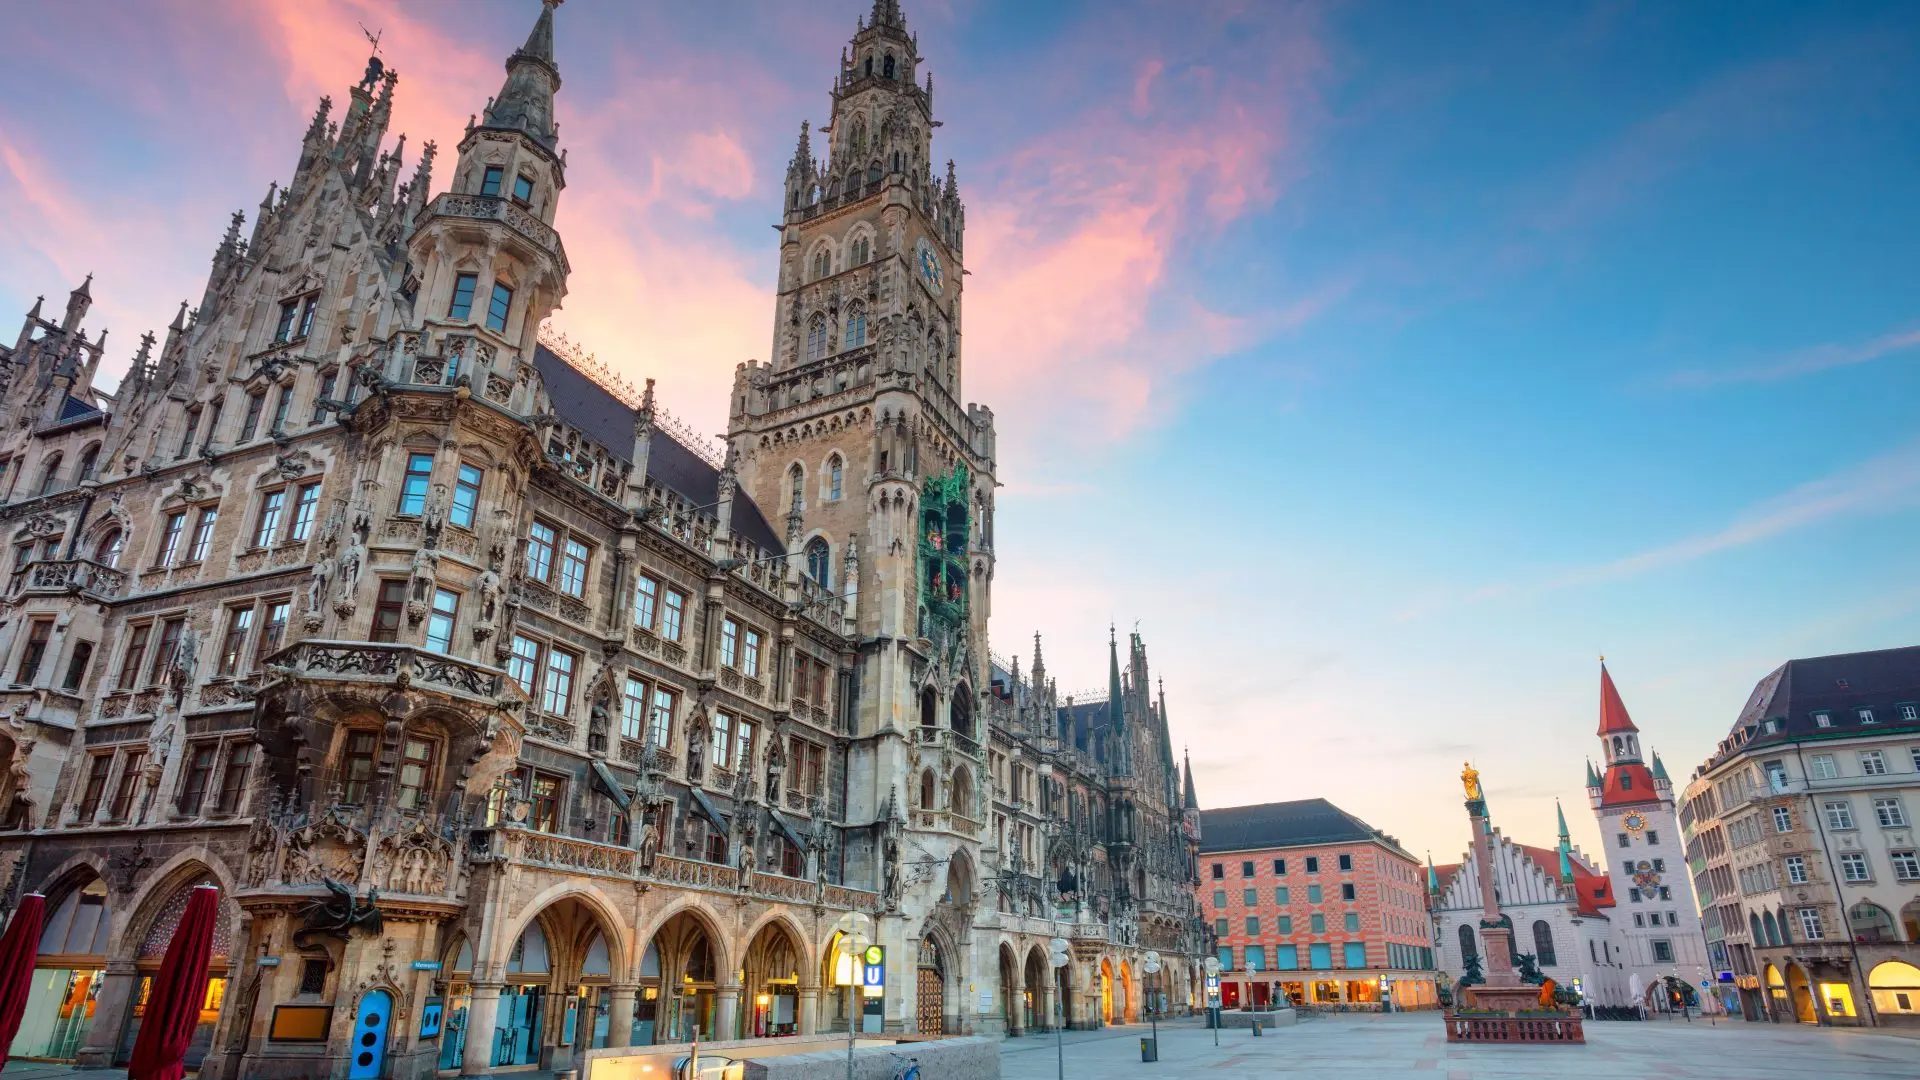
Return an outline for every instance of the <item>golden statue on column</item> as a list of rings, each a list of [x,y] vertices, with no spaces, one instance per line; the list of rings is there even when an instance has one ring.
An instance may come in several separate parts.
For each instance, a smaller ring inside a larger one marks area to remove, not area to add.
[[[1483,798],[1482,790],[1479,781],[1479,772],[1468,762],[1464,764],[1461,778],[1467,800],[1478,800]]]

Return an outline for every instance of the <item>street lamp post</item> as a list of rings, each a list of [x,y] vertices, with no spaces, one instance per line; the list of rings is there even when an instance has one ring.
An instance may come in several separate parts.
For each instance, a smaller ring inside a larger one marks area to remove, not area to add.
[[[1152,979],[1162,968],[1161,956],[1156,950],[1150,950],[1144,955],[1143,970],[1150,980],[1148,995],[1148,1009],[1155,1059],[1157,1062],[1157,1003],[1153,988],[1157,981]]]
[[[1217,979],[1221,969],[1219,958],[1210,956],[1204,959],[1202,965],[1209,984],[1206,990],[1207,1005],[1214,1034],[1216,1048],[1219,1044],[1219,1032],[1221,1017],[1218,1001]]]
[[[1068,951],[1070,944],[1065,938],[1055,937],[1049,941],[1050,965],[1056,972],[1054,992],[1051,996],[1055,998],[1057,1061],[1057,1076],[1064,1080],[1064,1001],[1059,991],[1059,978],[1057,973],[1069,963]]]

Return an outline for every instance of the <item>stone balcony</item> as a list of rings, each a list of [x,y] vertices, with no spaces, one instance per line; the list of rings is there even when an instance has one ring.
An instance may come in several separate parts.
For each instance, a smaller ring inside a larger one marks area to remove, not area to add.
[[[980,758],[982,752],[979,743],[971,737],[945,727],[921,726],[916,728],[915,740],[922,746],[938,746],[953,750],[976,760]]]
[[[14,576],[10,589],[11,596],[43,596],[84,595],[95,600],[112,600],[126,594],[129,576],[126,572],[83,559],[32,562]]]
[[[535,831],[515,825],[474,830],[469,836],[469,860],[476,864],[496,864],[554,871],[564,875],[581,875],[660,884],[706,892],[877,913],[882,907],[877,893],[771,873],[751,873],[744,883],[739,867],[656,854],[649,865],[642,861],[641,852],[629,847]]]
[[[463,701],[490,707],[512,709],[524,704],[517,688],[507,680],[504,670],[472,660],[406,645],[357,641],[309,639],[295,644],[269,658],[265,666],[271,679],[298,679],[367,684],[439,692]]]
[[[502,222],[536,247],[554,257],[559,265],[563,277],[569,270],[569,264],[560,236],[556,230],[508,198],[446,192],[434,199],[421,216],[421,225],[436,217]]]

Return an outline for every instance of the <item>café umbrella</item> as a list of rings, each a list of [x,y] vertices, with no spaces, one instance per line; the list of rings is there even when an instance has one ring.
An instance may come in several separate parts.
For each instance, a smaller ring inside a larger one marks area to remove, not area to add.
[[[30,990],[44,918],[44,896],[33,892],[23,898],[0,938],[0,1066],[5,1064],[20,1026]]]
[[[207,992],[209,960],[218,912],[219,890],[204,884],[194,890],[153,983],[127,1072],[128,1080],[181,1080],[184,1074],[184,1058],[193,1036]]]

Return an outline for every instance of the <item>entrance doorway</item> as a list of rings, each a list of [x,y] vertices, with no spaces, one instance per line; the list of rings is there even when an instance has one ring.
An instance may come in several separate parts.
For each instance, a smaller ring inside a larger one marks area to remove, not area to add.
[[[923,940],[920,947],[917,974],[917,998],[916,1023],[918,1032],[925,1034],[943,1034],[945,1024],[944,992],[945,974],[944,960],[937,942],[930,937]]]

